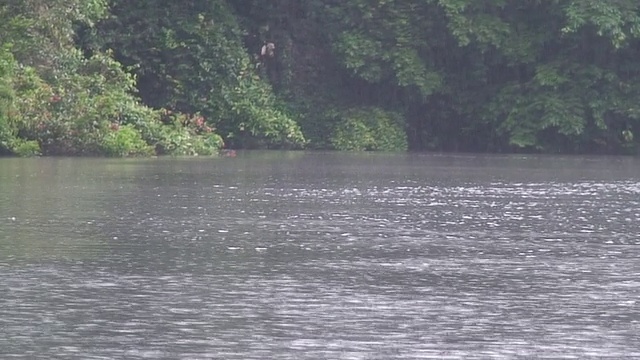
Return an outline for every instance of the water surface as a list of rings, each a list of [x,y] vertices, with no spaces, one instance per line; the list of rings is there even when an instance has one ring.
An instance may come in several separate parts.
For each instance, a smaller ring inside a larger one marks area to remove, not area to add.
[[[564,358],[640,358],[640,166],[640,160],[628,158],[442,155],[404,155],[283,152],[247,152],[231,158],[107,160],[103,159],[0,159],[0,358],[129,359],[383,359]]]

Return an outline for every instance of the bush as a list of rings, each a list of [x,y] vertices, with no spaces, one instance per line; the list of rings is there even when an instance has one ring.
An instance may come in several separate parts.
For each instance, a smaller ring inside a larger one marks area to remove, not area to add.
[[[406,151],[408,147],[407,137],[402,125],[402,119],[398,114],[382,110],[377,107],[367,108],[353,109],[335,112],[331,116],[336,123],[330,141],[333,147],[338,150],[361,151]]]
[[[13,1],[10,6],[0,5],[0,124],[0,154],[36,155],[42,153],[46,155],[87,155],[136,156],[153,154],[157,148],[161,153],[184,154],[212,154],[222,146],[220,138],[197,116],[178,115],[179,119],[166,120],[163,112],[143,105],[136,95],[136,77],[125,71],[121,63],[113,59],[111,50],[82,52],[73,42],[74,29],[82,28],[90,32],[93,23],[104,16],[108,7],[106,1],[90,2],[74,0],[49,2],[43,8],[40,3]]]
[[[144,140],[155,148],[156,155],[172,155],[176,156],[187,155],[211,155],[217,153],[223,145],[222,139],[218,134],[214,133],[214,129],[209,127],[206,123],[205,118],[198,114],[192,115],[177,113],[167,110],[155,110],[154,112],[157,116],[155,121],[149,122],[141,118],[127,118],[125,121],[135,126],[140,132]]]
[[[102,153],[108,156],[120,157],[137,156],[146,156],[154,154],[154,149],[145,142],[138,131],[131,125],[125,125],[106,134],[102,140],[101,147]]]
[[[21,139],[17,139],[13,141],[11,146],[11,150],[15,155],[23,157],[31,157],[41,155],[41,151],[39,143],[36,141],[29,141]]]
[[[211,133],[212,134],[203,135],[196,137],[193,144],[193,148],[194,154],[201,155],[212,155],[217,154],[224,144],[221,136],[217,134]]]
[[[96,55],[88,59],[76,51],[69,51],[58,58],[59,68],[49,69],[43,72],[33,67],[23,65],[18,67],[11,80],[16,95],[14,100],[12,121],[20,138],[38,141],[44,154],[51,155],[91,155],[100,154],[102,140],[111,125],[119,122],[124,113],[132,108],[141,107],[131,92],[134,88],[134,80],[121,69],[119,64],[105,55]]]
[[[57,76],[47,80],[32,67],[20,66],[11,79],[11,86],[17,92],[12,106],[15,110],[11,119],[18,137],[27,141],[35,141],[40,145],[38,150],[47,155],[82,155],[141,156],[155,153],[177,155],[214,154],[222,145],[221,140],[199,115],[189,116],[181,113],[167,115],[167,111],[151,109],[141,104],[132,93],[134,89],[134,78],[123,71],[118,63],[105,55],[96,55],[88,60],[76,53],[59,61],[65,64],[64,71],[56,70]],[[0,136],[3,129],[0,125]]]
[[[14,97],[13,91],[10,85],[10,77],[14,67],[15,67],[15,62],[7,46],[2,46],[0,49],[0,154],[6,152],[10,152],[10,144],[14,136],[12,127],[10,126],[8,114]]]

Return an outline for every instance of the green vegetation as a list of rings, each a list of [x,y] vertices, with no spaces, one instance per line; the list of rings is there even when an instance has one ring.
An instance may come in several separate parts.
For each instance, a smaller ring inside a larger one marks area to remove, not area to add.
[[[182,114],[166,117],[166,111],[151,108],[139,100],[135,75],[127,72],[120,61],[115,60],[110,50],[88,52],[77,44],[79,32],[95,28],[96,22],[105,20],[108,13],[107,3],[100,0],[15,1],[5,2],[0,8],[0,86],[0,152],[24,156],[38,155],[84,155],[135,156],[157,154],[172,154],[207,155],[218,151],[222,144],[221,138],[203,123],[191,124],[192,115]]]
[[[350,109],[347,111],[335,113],[334,117],[337,118],[335,128],[330,137],[331,142],[334,148],[340,150],[352,150],[361,151],[365,150],[388,151],[406,151],[408,146],[405,132],[401,125],[402,124],[401,117],[396,114],[383,111],[377,108],[372,108],[368,109]]]
[[[555,0],[547,1],[491,0],[277,0],[211,0],[164,2],[157,0],[5,0],[0,3],[0,154],[141,156],[150,154],[201,155],[215,154],[222,146],[237,148],[318,148],[387,151],[423,150],[456,151],[602,153],[637,154],[640,128],[640,4],[636,1]]]

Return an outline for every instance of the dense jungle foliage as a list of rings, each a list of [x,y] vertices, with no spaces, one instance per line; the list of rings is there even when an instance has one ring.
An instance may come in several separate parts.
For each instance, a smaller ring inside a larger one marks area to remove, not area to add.
[[[637,153],[640,128],[640,2],[633,0],[195,0],[0,0],[0,153],[21,155],[54,154],[128,156],[154,154],[213,154],[224,146],[235,148],[308,148],[393,151],[404,150],[596,153]]]

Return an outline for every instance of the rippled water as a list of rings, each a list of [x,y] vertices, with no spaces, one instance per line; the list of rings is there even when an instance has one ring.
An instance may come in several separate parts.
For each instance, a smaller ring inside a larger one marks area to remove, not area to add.
[[[640,160],[626,158],[373,155],[272,152],[239,154],[237,158],[116,160],[96,159],[0,159],[0,358],[131,359],[141,358],[196,359],[326,359],[589,358],[640,358]]]

